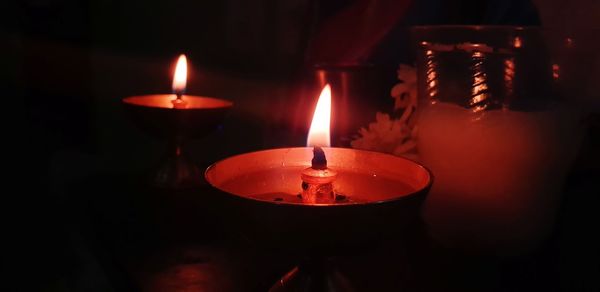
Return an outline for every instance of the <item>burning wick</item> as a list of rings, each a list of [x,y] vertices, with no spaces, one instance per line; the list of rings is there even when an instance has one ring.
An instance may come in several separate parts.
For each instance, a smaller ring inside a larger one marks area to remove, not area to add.
[[[311,162],[311,167],[304,169],[301,174],[302,184],[302,194],[301,194],[303,202],[312,204],[317,203],[335,203],[336,199],[336,195],[334,191],[333,183],[337,176],[337,172],[327,167],[327,162],[325,154],[322,148],[316,145],[313,149],[313,158]]]
[[[179,109],[187,107],[187,102],[182,98],[186,88],[187,78],[187,59],[185,55],[181,54],[178,59],[176,66],[174,75],[173,80],[172,88],[175,93],[176,97],[172,102],[174,108]]]
[[[317,203],[336,203],[336,195],[334,191],[333,183],[337,176],[337,172],[327,167],[327,162],[325,154],[321,147],[315,146],[313,149],[313,158],[311,162],[311,167],[304,169],[301,174],[302,184],[302,194],[301,194],[303,202],[312,204]]]
[[[323,170],[327,169],[327,162],[325,154],[321,147],[317,146],[313,148],[313,158],[311,162],[311,168],[319,170]]]
[[[182,99],[181,96],[182,96],[181,94],[177,94],[175,99],[171,101],[173,105],[174,108],[178,109],[187,108],[187,102]]]

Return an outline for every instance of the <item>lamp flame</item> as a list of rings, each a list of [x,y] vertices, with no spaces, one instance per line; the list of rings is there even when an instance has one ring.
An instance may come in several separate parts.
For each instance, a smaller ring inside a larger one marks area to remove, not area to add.
[[[186,88],[187,78],[187,59],[185,55],[181,54],[178,59],[175,70],[172,85],[172,89],[175,94],[180,95],[184,93]]]
[[[307,147],[330,147],[330,131],[331,109],[331,89],[328,83],[323,89],[318,100],[313,117],[307,139]]]

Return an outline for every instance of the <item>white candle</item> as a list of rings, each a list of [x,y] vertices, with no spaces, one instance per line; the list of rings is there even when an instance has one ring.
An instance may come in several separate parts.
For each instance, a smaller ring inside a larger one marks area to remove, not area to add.
[[[424,216],[433,236],[447,244],[469,248],[489,248],[501,252],[511,252],[521,249],[526,249],[544,237],[551,227],[563,183],[580,143],[582,132],[579,115],[570,109],[524,112],[505,110],[494,110],[475,113],[470,110],[448,103],[437,103],[424,108],[419,116],[418,129],[418,149],[423,162],[434,173],[435,181],[425,205]]]

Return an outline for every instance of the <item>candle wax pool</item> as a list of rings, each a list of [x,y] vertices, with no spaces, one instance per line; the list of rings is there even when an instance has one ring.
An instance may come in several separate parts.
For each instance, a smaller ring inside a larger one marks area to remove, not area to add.
[[[302,171],[307,166],[283,166],[278,168],[259,170],[241,175],[223,183],[221,187],[222,189],[232,193],[261,200],[272,201],[281,201],[276,199],[281,198],[283,202],[296,203],[302,203],[302,201],[298,196],[302,191],[301,187],[302,181],[300,175]],[[338,201],[341,204],[364,203],[388,200],[397,197],[414,192],[414,188],[402,181],[388,178],[382,175],[376,175],[341,169],[334,169],[338,172],[338,176],[334,184],[334,191],[338,194],[346,196],[346,199]]]

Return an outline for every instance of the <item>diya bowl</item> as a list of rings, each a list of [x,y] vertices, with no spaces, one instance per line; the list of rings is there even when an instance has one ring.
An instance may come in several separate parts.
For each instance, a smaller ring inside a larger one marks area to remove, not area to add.
[[[426,168],[407,159],[380,153],[340,148],[323,148],[330,168],[338,172],[338,177],[334,184],[335,192],[345,198],[339,202],[323,204],[305,203],[301,199],[302,186],[301,171],[310,166],[313,155],[313,148],[282,148],[255,152],[234,156],[215,163],[206,170],[205,177],[208,183],[224,194],[227,199],[228,216],[233,228],[239,231],[243,237],[263,247],[279,249],[306,256],[309,260],[290,272],[273,287],[271,291],[332,289],[323,283],[338,282],[337,288],[346,286],[343,282],[331,280],[340,276],[325,265],[326,257],[343,253],[355,253],[360,249],[397,234],[404,227],[418,220],[420,208],[432,183],[432,176]]]
[[[234,103],[221,99],[186,95],[182,95],[181,99],[185,104],[178,106],[173,102],[177,95],[145,95],[123,98],[122,103],[128,115],[137,126],[148,134],[156,138],[167,141],[168,145],[167,155],[155,170],[153,184],[163,187],[188,187],[198,184],[198,177],[201,177],[201,172],[195,164],[185,154],[183,148],[185,143],[192,139],[201,137],[216,129],[222,122]]]

